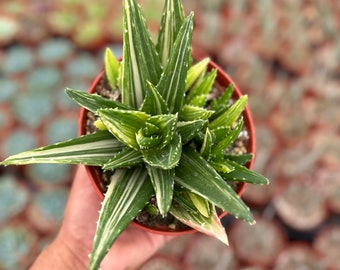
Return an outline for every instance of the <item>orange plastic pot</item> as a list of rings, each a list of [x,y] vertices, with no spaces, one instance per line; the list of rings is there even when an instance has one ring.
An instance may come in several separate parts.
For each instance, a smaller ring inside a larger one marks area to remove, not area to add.
[[[225,90],[228,85],[232,83],[234,86],[233,98],[238,99],[242,94],[240,90],[232,80],[218,65],[211,61],[209,62],[208,68],[209,70],[213,69],[217,69],[217,76],[216,80],[215,85],[221,92]],[[248,132],[249,139],[247,147],[247,152],[255,154],[256,147],[254,126],[252,116],[247,105],[243,113],[244,125]],[[89,178],[91,182],[99,197],[103,199],[104,197],[102,186],[102,182],[101,171],[99,167],[93,166],[85,166]],[[142,229],[153,233],[162,234],[179,235],[191,233],[196,231],[193,229],[183,229],[179,231],[175,231],[171,230],[167,227],[151,228],[136,222],[133,222],[134,225]],[[83,108],[81,108],[79,121],[78,126],[78,135],[82,135],[86,134],[87,110]],[[96,93],[96,87],[104,74],[103,70],[96,78],[93,82],[88,92],[91,93]],[[241,196],[245,189],[246,185],[245,183],[239,183],[237,190],[238,195]],[[254,164],[254,155],[252,159],[247,165],[247,168],[252,169]],[[224,212],[220,215],[220,218],[224,217],[228,213]]]

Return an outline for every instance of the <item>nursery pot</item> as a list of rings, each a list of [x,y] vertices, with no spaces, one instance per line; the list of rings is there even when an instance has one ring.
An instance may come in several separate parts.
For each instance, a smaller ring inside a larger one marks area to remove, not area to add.
[[[217,76],[215,82],[215,86],[219,91],[223,92],[227,88],[229,84],[233,83],[234,85],[233,99],[238,99],[242,94],[241,92],[232,80],[218,65],[211,61],[210,61],[208,66],[208,70],[215,69],[217,70]],[[255,154],[255,134],[252,116],[247,105],[242,115],[244,119],[244,126],[247,130],[249,139],[247,145],[247,152]],[[102,173],[100,168],[95,166],[85,166],[88,176],[90,180],[93,185],[95,190],[100,198],[103,199],[104,197],[102,185]],[[178,231],[174,231],[167,228],[162,227],[158,228],[151,228],[137,222],[133,221],[134,225],[144,230],[154,233],[162,234],[179,235],[195,232],[195,230],[190,228],[182,229]],[[88,116],[88,110],[82,107],[80,112],[80,116],[78,124],[78,135],[82,135],[86,134],[86,129]],[[95,78],[88,92],[91,93],[95,93],[97,86],[104,75],[104,70]],[[246,183],[239,183],[236,190],[236,191],[240,197],[245,189]],[[249,169],[252,169],[254,164],[254,155],[251,161],[245,166]],[[224,212],[219,215],[221,219],[223,217],[228,213]]]

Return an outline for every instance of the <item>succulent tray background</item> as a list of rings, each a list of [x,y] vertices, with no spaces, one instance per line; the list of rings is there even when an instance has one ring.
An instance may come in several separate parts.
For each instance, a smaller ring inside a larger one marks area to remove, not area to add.
[[[269,178],[272,183],[267,187],[247,186],[244,198],[251,206],[258,219],[259,226],[242,226],[228,216],[223,220],[232,241],[229,248],[222,246],[216,241],[197,234],[177,239],[168,245],[142,267],[143,270],[160,268],[165,265],[170,269],[244,269],[248,266],[258,267],[253,269],[294,269],[287,266],[296,248],[301,251],[300,265],[339,269],[340,233],[340,119],[340,3],[331,0],[227,1],[219,0],[207,1],[185,0],[185,9],[195,11],[194,44],[226,70],[243,92],[248,93],[257,133],[257,150],[256,169]],[[77,0],[45,1],[4,0],[0,4],[0,157],[74,136],[77,131],[78,108],[65,96],[63,89],[67,87],[86,90],[95,76],[102,68],[103,53],[106,46],[111,47],[117,56],[121,55],[121,23],[120,0],[81,1]],[[33,166],[0,168],[0,269],[26,269],[38,253],[55,235],[59,227],[74,168],[69,166],[31,165]],[[140,0],[151,28],[157,31],[162,3],[157,0]],[[242,241],[242,235],[252,234],[252,242]],[[277,255],[270,256],[270,250],[277,250]],[[257,255],[245,257],[243,253]]]

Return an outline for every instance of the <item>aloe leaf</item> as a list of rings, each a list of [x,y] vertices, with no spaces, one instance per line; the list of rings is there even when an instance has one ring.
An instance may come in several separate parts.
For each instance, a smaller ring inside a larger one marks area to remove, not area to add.
[[[211,165],[194,150],[190,147],[186,147],[182,152],[182,156],[178,166],[176,166],[176,173],[175,182],[208,200],[223,210],[228,212],[236,217],[244,220],[251,224],[255,223],[253,217],[249,209],[239,197],[235,191],[230,187]]]
[[[186,88],[185,86],[186,91],[187,91],[192,88],[194,84],[198,82],[204,75],[206,71],[210,60],[209,58],[205,58],[194,65],[190,67],[187,73],[186,84]]]
[[[212,167],[217,171],[220,173],[228,173],[234,170],[234,168],[230,163],[224,162],[222,161],[224,160],[219,160],[221,161],[211,161],[209,162]]]
[[[226,163],[234,167],[234,170],[228,173],[222,174],[223,178],[226,180],[245,182],[253,184],[261,185],[265,185],[269,184],[269,180],[265,177],[260,174],[250,170],[247,168],[241,165],[236,162],[229,160],[225,160]]]
[[[78,90],[67,89],[65,91],[68,96],[81,106],[94,113],[96,113],[98,109],[109,108],[116,108],[126,110],[128,110],[132,108],[121,103],[120,102],[114,101],[103,97],[97,94],[89,94],[85,92]]]
[[[199,119],[206,120],[215,112],[204,108],[194,106],[190,105],[184,105],[180,114],[180,120],[183,121],[193,121]]]
[[[161,215],[165,216],[168,212],[170,208],[172,202],[174,185],[174,180],[175,174],[174,169],[165,170],[157,168],[151,166],[147,166],[147,169],[152,183],[154,188],[157,201],[158,208],[160,212]]]
[[[193,106],[200,107],[204,107],[207,101],[208,95],[198,95],[200,96],[196,96],[191,99],[190,102],[186,102],[186,104]]]
[[[21,165],[37,163],[49,163],[72,164],[79,164],[101,166],[116,155],[124,146],[121,142],[117,141],[108,131],[99,131],[98,132],[51,145],[20,153],[9,157],[7,159],[0,163],[2,165]]]
[[[120,71],[120,64],[118,60],[115,57],[112,52],[108,47],[105,52],[104,62],[105,66],[105,72],[110,86],[112,90],[116,89],[119,75]]]
[[[173,203],[170,209],[170,213],[174,216],[180,221],[190,227],[205,234],[216,238],[223,242],[224,244],[228,245],[228,239],[224,228],[218,216],[214,207],[213,206],[211,210],[211,214],[207,217],[203,215],[198,211],[192,211],[193,207],[195,209],[194,204],[188,200],[184,203],[182,198],[176,194],[174,194],[174,199],[177,203]]]
[[[191,13],[186,19],[181,28],[178,34],[169,58],[163,72],[160,80],[156,87],[167,103],[170,113],[176,113],[180,111],[182,107],[184,101],[185,85],[185,80],[187,75],[187,71],[191,54],[191,44],[193,28],[193,14]]]
[[[165,66],[168,59],[174,43],[175,43],[176,38],[180,28],[183,23],[185,18],[183,8],[180,0],[166,0],[165,3],[161,21],[161,25],[160,30],[158,37],[156,48],[158,52],[162,65]]]
[[[202,128],[206,125],[207,121],[206,121],[199,119],[200,120],[188,121],[181,121],[177,123],[177,131],[181,137],[183,145],[187,143],[193,139]]]
[[[159,80],[162,70],[161,64],[156,50],[146,25],[144,17],[142,16],[140,8],[136,0],[124,0],[124,18],[123,22],[124,26],[123,44],[122,77],[122,103],[137,109],[141,106],[147,87],[146,81],[150,81],[152,84],[156,85]]]
[[[211,104],[211,107],[212,109],[217,111],[226,106],[228,106],[230,100],[234,91],[234,85],[232,84],[230,84],[225,90],[220,97],[213,100]]]
[[[154,147],[162,148],[169,144],[172,139],[174,133],[176,128],[177,122],[177,115],[169,114],[164,115],[160,115],[152,116],[145,122],[145,126],[141,129],[140,129],[136,135],[137,142],[141,149],[146,149]]]
[[[156,88],[149,82],[147,82],[148,90],[145,95],[145,97],[143,103],[141,107],[141,111],[145,112],[151,115],[168,114],[169,110],[165,101]]]
[[[188,92],[188,94],[186,98],[186,104],[192,104],[194,99],[199,96],[205,96],[207,97],[211,90],[215,82],[215,80],[217,75],[217,71],[215,68],[214,70],[206,74],[199,84]],[[203,107],[205,104],[205,102],[203,103],[195,106],[199,106]]]
[[[211,155],[213,156],[211,157],[216,157],[224,155],[225,152],[228,147],[237,139],[239,135],[242,130],[243,124],[244,122],[242,117],[238,122],[236,127],[230,130],[229,132],[225,134],[225,138],[219,141],[218,142],[212,149]]]
[[[112,170],[118,168],[124,168],[133,167],[142,163],[143,163],[143,156],[140,152],[128,147],[126,147],[106,163],[104,165],[102,168],[105,170]]]
[[[252,157],[253,159],[253,155],[252,153],[249,153],[245,154],[239,154],[241,155],[235,154],[225,154],[224,158],[229,160],[232,161],[236,162],[241,165],[244,165],[251,161]]]
[[[178,163],[180,159],[182,151],[182,147],[181,138],[176,132],[169,144],[162,148],[153,148],[145,150],[141,150],[143,154],[144,157],[144,161],[151,166],[162,169],[166,170],[174,168]]]
[[[248,99],[247,95],[242,95],[239,99],[235,101],[235,103],[231,106],[224,112],[210,123],[209,128],[214,129],[223,126],[229,127],[233,125],[233,124],[240,116],[245,108]]]
[[[230,134],[231,130],[231,127],[219,127],[213,130],[211,130],[211,133],[214,135],[216,143],[217,142],[222,141],[226,136],[226,134]]]
[[[145,168],[141,167],[137,167],[134,169],[117,169],[111,178],[111,182],[105,195],[100,214],[94,241],[93,251],[90,255],[90,264],[89,269],[99,269],[100,264],[114,242],[117,238],[136,216],[145,206],[151,197],[154,191]]]
[[[203,143],[201,147],[200,152],[201,156],[207,160],[209,160],[211,155],[211,151],[213,143],[213,135],[207,127],[206,132],[204,138]]]
[[[212,209],[213,207],[207,200],[200,196],[196,194],[189,191],[187,191],[188,195],[190,198],[190,199],[200,213],[205,217],[209,217],[211,214]]]
[[[130,111],[114,109],[101,109],[97,111],[101,120],[111,133],[119,140],[128,146],[138,151],[139,146],[136,140],[136,135],[137,131],[143,127],[146,121],[150,116],[144,112],[136,111]]]

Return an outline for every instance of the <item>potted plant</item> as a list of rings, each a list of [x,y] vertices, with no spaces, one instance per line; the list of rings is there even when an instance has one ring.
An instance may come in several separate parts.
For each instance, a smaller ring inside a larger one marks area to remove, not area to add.
[[[118,61],[108,49],[105,55],[105,70],[94,82],[95,88],[101,95],[68,89],[66,93],[84,108],[80,122],[82,136],[59,143],[14,155],[1,162],[2,165],[39,163],[62,163],[86,165],[89,172],[94,179],[95,188],[101,195],[105,194],[99,219],[89,269],[97,269],[109,248],[130,222],[144,214],[154,221],[165,223],[169,218],[171,223],[167,227],[174,231],[178,225],[182,230],[189,230],[183,224],[219,239],[227,244],[227,237],[218,216],[219,212],[227,212],[253,225],[254,220],[251,212],[236,193],[243,189],[245,181],[255,184],[268,184],[268,179],[248,169],[244,164],[252,164],[252,153],[247,152],[247,144],[254,146],[252,130],[251,118],[246,108],[247,96],[243,96],[219,68],[207,59],[193,61],[191,44],[193,28],[193,13],[185,18],[180,0],[165,1],[160,31],[156,45],[154,45],[136,0],[124,0],[124,40],[122,61]],[[163,233],[165,229],[161,226],[158,231]],[[85,124],[82,119],[88,116]],[[222,94],[221,88],[226,89]]]

